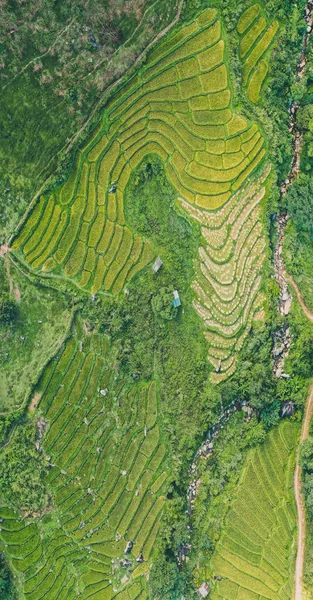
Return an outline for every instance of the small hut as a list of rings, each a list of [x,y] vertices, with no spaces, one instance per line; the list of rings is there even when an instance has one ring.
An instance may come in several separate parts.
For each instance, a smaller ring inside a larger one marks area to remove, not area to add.
[[[174,290],[173,293],[174,298],[173,302],[173,306],[176,308],[177,308],[182,305],[181,304],[180,298],[177,290]]]
[[[203,582],[198,590],[200,598],[206,598],[209,594],[210,590],[208,584],[205,582]]]
[[[157,258],[152,267],[152,270],[155,275],[159,270],[163,264],[163,263],[160,257],[157,257]]]

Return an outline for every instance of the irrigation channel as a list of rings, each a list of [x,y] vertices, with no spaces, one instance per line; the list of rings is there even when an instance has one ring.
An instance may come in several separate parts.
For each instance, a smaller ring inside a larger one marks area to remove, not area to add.
[[[273,368],[274,376],[285,378],[289,376],[284,373],[284,363],[289,351],[291,340],[291,336],[286,317],[290,311],[292,297],[288,288],[288,280],[282,254],[283,239],[286,226],[290,217],[286,212],[275,216],[277,227],[277,243],[273,253],[274,274],[279,287],[279,294],[278,309],[281,315],[285,317],[281,328],[275,335],[272,353],[273,357]],[[236,401],[223,409],[221,415],[216,423],[208,432],[205,439],[196,453],[189,469],[189,481],[187,492],[188,539],[190,539],[191,527],[191,519],[196,497],[201,481],[198,476],[198,460],[209,457],[214,451],[214,441],[232,414],[240,410],[245,411],[247,420],[253,415],[253,409],[244,401]],[[289,130],[292,136],[293,155],[289,175],[280,185],[280,200],[283,200],[290,186],[298,176],[300,169],[300,160],[303,141],[303,136],[297,127],[297,113],[300,106],[299,102],[293,101],[289,109],[290,119]],[[309,39],[312,30],[313,16],[313,0],[307,0],[304,16],[306,24],[306,30],[303,40],[302,49],[297,66],[297,81],[301,81],[304,75],[307,59],[306,53]],[[190,541],[186,541],[181,548],[178,555],[178,564],[181,569],[183,562],[191,549]],[[300,580],[300,585],[296,581],[296,588],[300,589],[296,595],[295,600],[302,600],[302,582],[303,560],[302,561]],[[304,516],[298,513],[298,521]]]

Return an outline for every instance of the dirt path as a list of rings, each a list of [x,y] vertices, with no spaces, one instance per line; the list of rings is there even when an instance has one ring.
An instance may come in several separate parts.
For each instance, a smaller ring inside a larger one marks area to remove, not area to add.
[[[305,548],[305,536],[306,532],[305,519],[305,509],[302,491],[302,469],[298,463],[298,455],[295,472],[294,485],[294,490],[298,515],[298,543],[296,563],[294,600],[304,600],[303,591],[303,571]],[[307,399],[302,427],[300,437],[299,444],[309,436],[309,427],[313,412],[313,385],[312,385]],[[313,316],[311,312],[309,317],[313,322]]]
[[[40,399],[41,399],[41,393],[36,393],[32,398],[29,406],[29,410],[32,412],[34,412]]]
[[[14,284],[13,278],[11,274],[9,258],[7,253],[6,252],[3,256],[6,269],[7,277],[9,284],[10,294],[15,296],[16,299],[19,304],[21,300],[21,294],[18,286],[16,282]]]
[[[294,600],[304,600],[303,589],[303,572],[305,549],[306,526],[305,517],[305,506],[302,491],[302,468],[298,465],[299,457],[299,447],[302,441],[309,437],[309,429],[310,423],[313,413],[313,385],[312,383],[306,403],[299,443],[294,480],[294,490],[298,516],[298,537],[296,565],[295,579]],[[304,302],[300,291],[293,277],[284,272],[285,279],[295,292],[299,303],[306,317],[313,323],[313,313],[307,307]]]
[[[300,291],[296,283],[293,278],[289,275],[285,273],[285,278],[287,281],[293,288],[296,294],[297,298],[298,301],[306,317],[313,323],[313,314],[307,307],[304,302]]]

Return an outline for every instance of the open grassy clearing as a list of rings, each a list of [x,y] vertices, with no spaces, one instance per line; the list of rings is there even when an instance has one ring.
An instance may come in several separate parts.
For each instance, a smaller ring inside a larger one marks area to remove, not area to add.
[[[19,573],[24,597],[33,600],[43,598],[57,599],[61,587],[68,589],[67,598],[119,598],[119,592],[125,589],[123,598],[145,598],[145,579],[141,574],[149,570],[149,560],[158,530],[159,521],[170,477],[166,457],[166,452],[158,425],[158,409],[156,382],[134,384],[128,389],[121,384],[114,388],[114,368],[108,338],[98,334],[82,335],[81,327],[78,323],[72,336],[46,370],[40,384],[41,399],[38,407],[49,425],[42,445],[51,465],[48,477],[53,499],[53,510],[41,518],[41,536],[37,521],[24,521],[14,512],[4,507],[0,508],[2,521],[0,536],[12,568]],[[128,540],[133,542],[126,559],[131,562],[125,566],[120,565]],[[136,563],[138,556],[143,562]]]
[[[16,317],[10,322],[1,322],[0,327],[0,412],[7,412],[20,407],[23,402],[27,400],[32,387],[36,381],[45,365],[55,353],[66,335],[72,318],[72,312],[68,299],[55,291],[32,283],[18,271],[7,258],[0,262],[0,303],[9,298],[15,302],[16,310]],[[54,318],[57,313],[58,319]]]
[[[234,499],[227,515],[222,535],[216,547],[210,570],[212,576],[218,574],[221,579],[216,581],[210,597],[214,600],[232,600],[236,599],[257,600],[286,600],[292,597],[293,582],[296,518],[296,513],[292,488],[295,453],[299,429],[297,424],[289,421],[285,421],[269,433],[263,445],[249,451],[238,487]]]
[[[181,196],[189,202],[207,210],[215,210],[225,203],[264,159],[264,145],[262,137],[254,152],[245,150],[242,135],[252,133],[252,124],[232,112],[227,69],[224,59],[224,42],[216,9],[207,9],[197,20],[169,38],[151,53],[145,66],[110,100],[103,118],[103,125],[77,155],[73,169],[66,183],[50,195],[40,199],[15,239],[13,247],[20,257],[38,272],[71,278],[79,285],[92,293],[104,290],[116,294],[121,291],[125,283],[152,260],[154,253],[148,242],[142,238],[140,252],[135,232],[124,222],[124,192],[132,171],[148,153],[157,153],[165,162],[167,175]],[[234,150],[222,157],[218,148],[229,140]]]
[[[259,100],[262,87],[268,71],[268,55],[278,31],[279,25],[277,21],[268,24],[262,13],[260,5],[254,4],[245,10],[238,21],[237,30],[240,36],[240,55],[243,66],[242,82],[247,91],[248,98],[252,103],[257,104]]]

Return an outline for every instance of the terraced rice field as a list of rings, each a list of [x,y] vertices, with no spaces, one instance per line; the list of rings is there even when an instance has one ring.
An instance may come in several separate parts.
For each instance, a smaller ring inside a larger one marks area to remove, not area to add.
[[[257,126],[234,112],[225,55],[225,45],[220,21],[216,9],[207,9],[195,20],[170,37],[151,52],[145,65],[115,94],[106,107],[101,126],[77,156],[75,165],[66,183],[47,196],[42,196],[23,225],[13,244],[16,255],[38,273],[70,279],[91,293],[104,292],[118,294],[129,280],[154,259],[155,252],[147,240],[142,239],[124,220],[124,192],[132,172],[147,154],[156,153],[164,162],[167,175],[175,187],[185,210],[203,225],[204,245],[201,249],[194,288],[198,297],[195,306],[205,324],[207,338],[210,343],[209,358],[216,371],[212,378],[218,382],[234,371],[236,354],[249,330],[255,314],[259,314],[262,298],[258,293],[262,263],[265,255],[259,204],[265,192],[262,176],[258,183],[253,183],[254,172],[263,170],[266,153],[264,140]],[[255,56],[253,40],[249,42],[260,12],[257,4],[243,14],[237,27],[242,36],[241,51],[246,60],[244,68],[246,83],[261,66],[261,52],[253,63],[251,56]]]
[[[247,91],[248,98],[255,104],[258,102],[262,86],[268,71],[268,63],[265,57],[267,57],[272,44],[278,31],[279,25],[277,21],[273,21],[270,25],[266,20],[262,14],[262,10],[259,4],[254,4],[243,12],[238,22],[237,29],[240,36],[240,56],[243,66],[242,82]]]
[[[234,372],[237,352],[240,350],[254,320],[263,319],[263,309],[264,297],[260,291],[262,266],[266,256],[266,247],[261,216],[261,202],[267,192],[264,185],[269,172],[268,168],[258,180],[244,188],[240,194],[236,194],[218,213],[201,213],[197,208],[189,208],[187,203],[183,202],[186,209],[203,224],[202,229],[204,245],[200,248],[196,271],[196,280],[193,284],[197,297],[194,304],[206,327],[205,335],[209,343],[209,359],[216,371],[211,375],[212,381],[219,382]]]
[[[43,448],[50,466],[49,483],[52,493],[52,508],[39,520],[22,520],[18,513],[6,507],[0,507],[1,526],[0,537],[13,570],[20,574],[22,583],[21,597],[30,600],[70,600],[91,598],[95,600],[129,600],[146,598],[146,574],[149,569],[149,559],[158,530],[160,517],[169,481],[169,473],[158,423],[158,402],[155,382],[133,385],[127,388],[122,384],[116,386],[108,339],[98,335],[83,336],[78,326],[76,332],[46,371],[41,383],[42,393],[40,408],[48,424],[47,432],[43,440]],[[125,550],[129,540],[134,544],[125,557]],[[119,562],[126,558],[131,564],[125,567]],[[143,562],[135,562],[140,557]]]
[[[214,9],[208,9],[193,22],[171,37],[150,54],[147,64],[111,100],[103,117],[103,125],[85,147],[78,153],[75,165],[65,185],[48,196],[42,197],[18,234],[13,246],[33,270],[58,274],[74,280],[80,286],[93,291],[105,290],[118,293],[130,278],[154,257],[148,243],[131,231],[125,222],[123,201],[124,191],[133,170],[148,153],[156,153],[164,160],[168,176],[181,196],[190,204],[208,210],[219,209],[239,188],[265,157],[264,141],[254,125],[233,112],[227,70],[224,59],[224,41],[221,35],[221,24]]]
[[[245,468],[231,507],[228,513],[222,536],[218,542],[212,563],[212,573],[220,576],[210,596],[214,600],[291,600],[293,588],[296,515],[292,485],[296,447],[299,429],[297,424],[285,420],[276,430],[272,430],[264,444],[250,451],[247,458]]]

